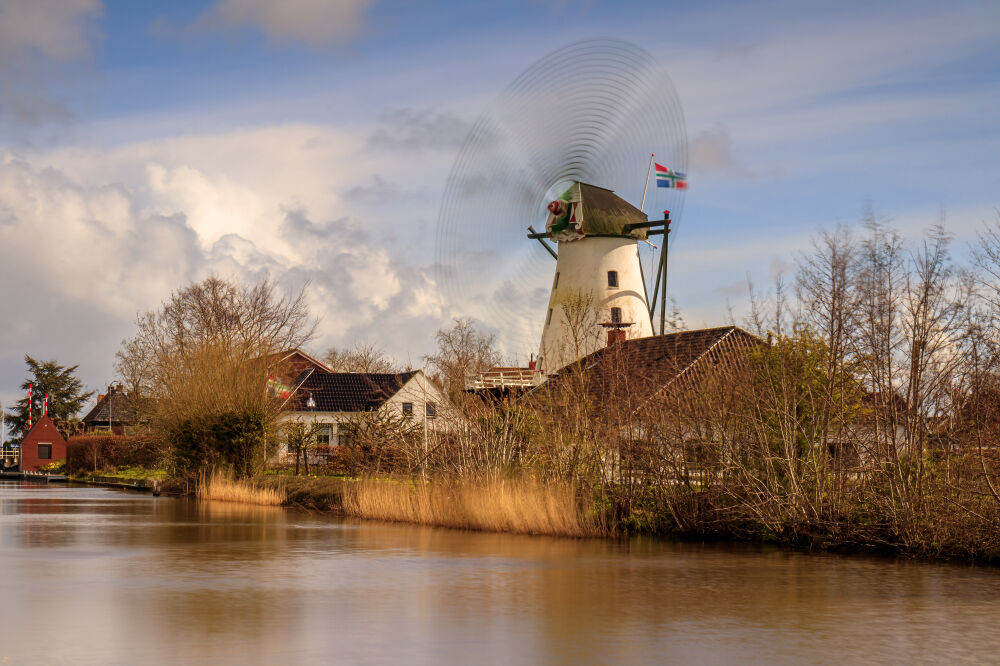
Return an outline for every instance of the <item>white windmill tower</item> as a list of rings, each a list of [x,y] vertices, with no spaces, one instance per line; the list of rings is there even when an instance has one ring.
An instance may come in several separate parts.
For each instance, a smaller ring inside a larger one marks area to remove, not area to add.
[[[450,315],[475,318],[494,331],[505,350],[524,357],[538,348],[538,368],[550,374],[613,341],[654,335],[653,318],[665,299],[666,252],[646,242],[649,236],[666,235],[668,219],[650,221],[645,213],[615,192],[640,192],[651,149],[675,170],[686,171],[686,141],[683,112],[668,76],[647,51],[620,40],[587,40],[559,49],[525,71],[493,104],[468,135],[449,178],[437,227],[435,277]],[[652,202],[658,210],[681,211],[684,190],[654,190]],[[523,243],[525,226],[555,260],[555,267],[538,245]],[[534,231],[545,220],[545,231]]]
[[[557,262],[538,355],[539,370],[552,373],[608,344],[628,339],[653,335],[652,315],[637,242],[646,240],[652,226],[662,226],[664,222],[649,222],[645,214],[610,190],[586,183],[575,182],[559,199],[549,203],[545,234],[528,234],[533,238],[548,237],[558,242]]]

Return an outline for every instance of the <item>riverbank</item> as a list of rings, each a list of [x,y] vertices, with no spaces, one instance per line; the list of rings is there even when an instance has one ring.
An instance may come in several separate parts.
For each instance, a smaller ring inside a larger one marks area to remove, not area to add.
[[[911,516],[906,532],[898,529],[891,521],[859,508],[853,514],[812,521],[790,518],[783,523],[766,523],[733,516],[731,500],[713,491],[691,490],[673,497],[670,504],[650,495],[635,504],[631,513],[615,521],[609,520],[606,504],[561,484],[539,484],[529,480],[424,482],[419,479],[388,478],[356,479],[340,476],[299,476],[272,473],[220,487],[213,493],[201,493],[201,498],[253,505],[277,505],[366,519],[491,532],[572,537],[619,537],[629,535],[648,535],[672,540],[771,544],[811,552],[893,555],[931,561],[947,561],[1000,565],[1000,534],[985,516],[974,522],[947,505],[924,506],[924,514]],[[162,473],[138,479],[97,473],[70,479],[76,483],[150,491],[156,486],[165,494],[199,496],[197,485],[183,479],[162,478]],[[679,527],[677,517],[698,515],[699,520]]]

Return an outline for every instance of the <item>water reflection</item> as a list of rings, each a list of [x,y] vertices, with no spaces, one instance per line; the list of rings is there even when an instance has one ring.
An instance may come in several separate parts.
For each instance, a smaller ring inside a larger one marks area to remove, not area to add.
[[[891,661],[973,661],[991,658],[1000,644],[992,628],[1000,608],[1000,576],[996,570],[929,565],[871,559],[810,556],[771,549],[671,544],[645,538],[624,542],[523,537],[360,522],[280,509],[187,501],[98,489],[0,483],[0,647],[1,654],[15,662],[132,663],[137,661],[215,663],[409,662],[537,663]]]

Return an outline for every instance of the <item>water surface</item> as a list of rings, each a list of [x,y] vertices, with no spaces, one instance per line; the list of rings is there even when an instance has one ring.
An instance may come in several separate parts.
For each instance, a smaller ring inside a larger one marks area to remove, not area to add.
[[[645,538],[622,542],[500,535],[355,521],[313,513],[183,500],[101,489],[0,482],[0,661],[19,663],[407,663],[511,664],[516,663],[971,663],[1000,661],[1000,570],[877,559],[823,556],[744,546],[673,544]]]

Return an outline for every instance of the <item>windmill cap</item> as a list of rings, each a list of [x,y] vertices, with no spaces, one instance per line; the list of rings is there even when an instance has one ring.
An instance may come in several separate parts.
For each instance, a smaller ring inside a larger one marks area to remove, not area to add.
[[[630,232],[625,231],[626,225],[648,221],[648,216],[629,202],[615,194],[613,190],[588,183],[576,182],[559,198],[568,201],[577,201],[580,207],[582,222],[581,232],[585,235],[619,235],[640,238],[646,238],[646,231],[637,229]]]

